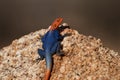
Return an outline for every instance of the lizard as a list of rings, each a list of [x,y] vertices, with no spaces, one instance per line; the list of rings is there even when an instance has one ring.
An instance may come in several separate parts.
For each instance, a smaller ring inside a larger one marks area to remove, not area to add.
[[[52,60],[52,55],[56,53],[56,54],[60,56],[64,55],[61,51],[61,43],[60,45],[61,42],[65,36],[62,36],[60,33],[66,28],[71,28],[67,25],[63,25],[59,26],[61,23],[63,19],[64,18],[57,18],[48,29],[49,29],[42,38],[43,39],[41,39],[43,44],[42,47],[44,49],[38,49],[38,53],[40,57],[41,58],[36,59],[39,60],[43,60],[45,57],[46,65],[46,71],[44,79],[45,78],[44,80],[49,80],[50,78],[53,65]]]

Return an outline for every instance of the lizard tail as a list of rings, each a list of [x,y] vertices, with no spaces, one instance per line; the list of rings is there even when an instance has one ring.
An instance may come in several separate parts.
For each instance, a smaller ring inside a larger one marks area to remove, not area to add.
[[[45,80],[49,80],[51,71],[49,70],[47,70],[45,74]]]
[[[46,70],[47,68],[45,75],[45,80],[49,80],[50,78],[52,67],[52,56],[49,52],[48,55],[47,53],[45,58],[46,62]]]

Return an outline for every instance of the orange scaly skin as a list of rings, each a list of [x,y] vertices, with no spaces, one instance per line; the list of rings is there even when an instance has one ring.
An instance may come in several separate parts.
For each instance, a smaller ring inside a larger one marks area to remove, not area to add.
[[[47,69],[46,73],[45,74],[45,80],[49,80],[50,76],[51,70]]]
[[[63,20],[63,18],[57,18],[51,25],[50,30],[54,30],[60,25]]]

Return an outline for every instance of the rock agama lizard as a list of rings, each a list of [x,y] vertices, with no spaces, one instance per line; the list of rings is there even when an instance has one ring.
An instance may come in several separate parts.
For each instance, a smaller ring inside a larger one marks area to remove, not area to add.
[[[39,60],[43,60],[45,57],[46,65],[46,70],[47,68],[45,75],[45,79],[43,80],[49,80],[50,78],[52,67],[52,55],[56,53],[56,54],[60,55],[64,55],[63,54],[61,51],[61,44],[60,44],[64,37],[63,35],[62,37],[60,33],[66,28],[69,28],[69,26],[63,25],[59,26],[61,23],[63,19],[64,18],[57,18],[52,24],[49,28],[48,32],[46,33],[45,34],[42,38],[42,44],[43,42],[42,48],[44,49],[38,49],[38,53],[40,57],[40,58],[37,59]]]

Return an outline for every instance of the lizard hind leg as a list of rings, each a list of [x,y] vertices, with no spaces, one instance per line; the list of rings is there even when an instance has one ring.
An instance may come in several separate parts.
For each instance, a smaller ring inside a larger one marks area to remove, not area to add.
[[[45,58],[45,51],[41,49],[38,49],[38,53],[40,57],[40,58],[37,59],[42,60]]]
[[[64,52],[63,54],[61,50],[62,48],[61,41],[59,41],[55,44],[54,44],[53,48],[51,50],[52,56],[55,52],[56,54],[56,55],[60,56],[64,56]]]

